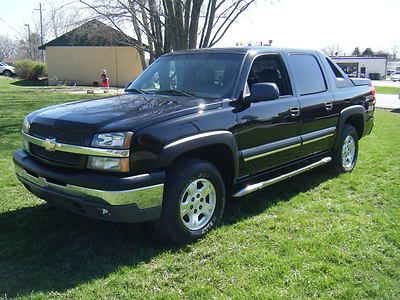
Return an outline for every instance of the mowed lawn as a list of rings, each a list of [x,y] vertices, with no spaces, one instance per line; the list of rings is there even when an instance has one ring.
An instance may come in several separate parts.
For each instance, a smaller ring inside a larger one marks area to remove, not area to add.
[[[379,94],[399,94],[400,92],[400,87],[390,86],[375,86],[376,92]]]
[[[323,167],[240,199],[229,199],[221,226],[196,243],[188,246],[177,247],[160,242],[149,224],[114,224],[86,218],[50,206],[27,192],[15,178],[11,156],[13,151],[20,147],[20,128],[24,115],[33,110],[56,103],[81,98],[88,95],[70,95],[12,85],[12,80],[2,79],[0,85],[0,297],[76,299],[166,299],[184,298],[189,299],[229,298],[237,299],[316,298],[359,299],[373,298],[382,299],[400,299],[400,113],[378,110],[376,114],[376,124],[372,134],[361,141],[358,166],[352,174],[332,176]]]

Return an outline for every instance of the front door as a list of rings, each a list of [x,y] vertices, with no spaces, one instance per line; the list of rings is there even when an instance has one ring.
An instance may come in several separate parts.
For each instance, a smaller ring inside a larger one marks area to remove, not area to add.
[[[362,78],[366,78],[366,67],[361,67],[360,70],[360,77]]]
[[[249,106],[238,113],[239,128],[237,132],[238,144],[242,157],[240,172],[240,176],[252,175],[266,170],[300,157],[301,140],[300,136],[299,127],[300,106],[297,98],[293,96],[291,85],[288,76],[287,71],[279,54],[268,54],[256,58],[253,63],[247,83],[250,90],[254,83],[265,82],[271,82],[276,84],[280,91],[280,98],[273,100],[268,100],[250,104]]]

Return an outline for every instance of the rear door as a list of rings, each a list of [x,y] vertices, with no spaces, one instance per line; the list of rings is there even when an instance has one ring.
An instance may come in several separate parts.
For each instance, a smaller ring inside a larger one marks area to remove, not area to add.
[[[300,131],[303,144],[301,148],[301,156],[307,156],[328,149],[332,146],[336,129],[337,115],[335,107],[334,96],[328,88],[328,83],[320,63],[318,56],[311,53],[289,53],[287,57],[289,63],[290,69],[296,88],[297,95],[300,103],[300,123]]]
[[[253,83],[268,82],[276,83],[280,91],[280,98],[273,100],[269,100],[253,103],[238,112],[238,119],[239,123],[237,132],[238,144],[242,157],[240,172],[240,176],[255,174],[290,161],[294,160],[300,156],[301,141],[299,127],[299,117],[300,113],[298,100],[293,94],[285,65],[280,54],[265,54],[255,58],[252,64],[247,80],[247,84],[250,91]]]

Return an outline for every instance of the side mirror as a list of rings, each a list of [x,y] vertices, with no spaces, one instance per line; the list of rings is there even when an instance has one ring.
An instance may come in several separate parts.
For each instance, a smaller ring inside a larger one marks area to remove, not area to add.
[[[275,83],[269,83],[263,82],[261,83],[257,83],[253,84],[249,98],[250,102],[258,102],[268,100],[274,100],[279,98],[280,94],[279,89]]]
[[[126,82],[124,88],[125,92],[127,88],[131,85],[132,81],[128,81],[130,82]]]

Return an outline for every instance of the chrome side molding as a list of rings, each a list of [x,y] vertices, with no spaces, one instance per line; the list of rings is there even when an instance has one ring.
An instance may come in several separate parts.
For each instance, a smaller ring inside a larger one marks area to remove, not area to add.
[[[265,181],[246,186],[246,187],[240,190],[233,195],[233,197],[241,197],[253,192],[261,189],[276,183],[292,177],[320,166],[324,165],[330,162],[333,159],[330,157],[326,157],[316,162],[301,168],[293,171]]]
[[[187,142],[194,141],[197,139],[205,137],[209,137],[215,135],[227,134],[231,135],[233,134],[229,131],[225,130],[216,130],[218,131],[213,131],[201,133],[193,135],[180,139],[179,139],[164,146],[164,149],[167,149],[178,145]]]
[[[271,151],[262,153],[257,155],[245,158],[244,161],[247,162],[256,159],[264,157],[270,155],[278,153],[284,151],[289,150],[294,148],[299,147],[303,144],[300,143],[297,143],[295,144],[281,148],[276,149]]]

